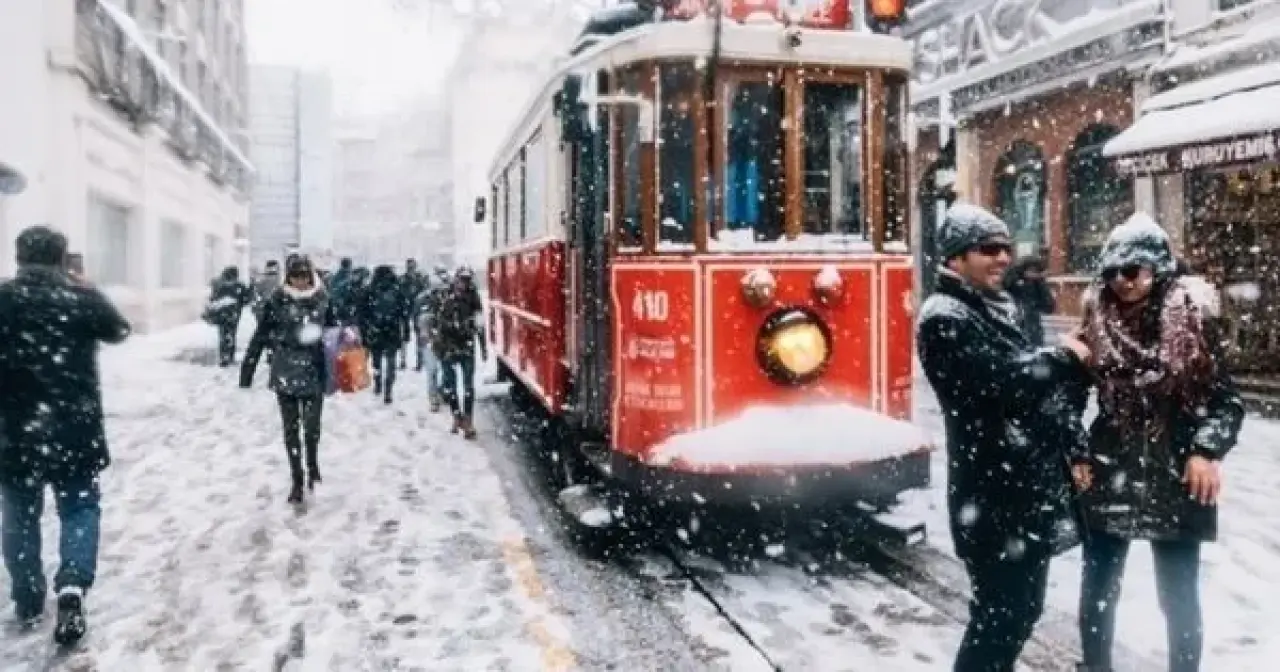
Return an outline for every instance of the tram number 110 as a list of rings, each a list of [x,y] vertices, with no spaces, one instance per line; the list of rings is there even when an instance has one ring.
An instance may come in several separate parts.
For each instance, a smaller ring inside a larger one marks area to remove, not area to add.
[[[634,318],[641,321],[658,322],[664,322],[668,320],[669,314],[669,297],[667,292],[662,290],[638,290],[635,296],[632,307]]]

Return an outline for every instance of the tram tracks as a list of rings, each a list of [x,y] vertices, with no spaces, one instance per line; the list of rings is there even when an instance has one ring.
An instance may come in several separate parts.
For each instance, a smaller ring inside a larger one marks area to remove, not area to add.
[[[649,575],[659,581],[684,583],[689,594],[708,602],[721,619],[774,670],[859,670],[854,658],[901,662],[905,669],[935,669],[949,665],[968,617],[967,579],[959,562],[925,545],[906,547],[841,534],[839,530],[829,528],[823,532],[792,533],[772,546],[774,552],[724,559],[701,553],[679,539],[666,539],[651,545]],[[1039,672],[1074,671],[1078,654],[1073,619],[1048,609],[1020,659],[1025,668]],[[1117,645],[1116,657],[1126,670],[1154,670],[1160,668]],[[654,576],[652,559],[655,555],[669,565]]]

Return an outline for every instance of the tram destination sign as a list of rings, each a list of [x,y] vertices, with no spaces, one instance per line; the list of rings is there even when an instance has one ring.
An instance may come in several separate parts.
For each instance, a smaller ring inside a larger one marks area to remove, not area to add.
[[[1276,159],[1280,148],[1280,129],[1262,133],[1221,140],[1186,145],[1147,152],[1118,156],[1113,161],[1116,172],[1123,176],[1135,176],[1218,168]]]
[[[725,16],[737,21],[754,20],[759,17],[770,17],[779,22],[795,20],[798,24],[807,28],[841,30],[850,29],[852,20],[851,2],[863,0],[719,0]],[[690,19],[707,13],[714,5],[716,0],[665,0],[667,16],[674,19]]]

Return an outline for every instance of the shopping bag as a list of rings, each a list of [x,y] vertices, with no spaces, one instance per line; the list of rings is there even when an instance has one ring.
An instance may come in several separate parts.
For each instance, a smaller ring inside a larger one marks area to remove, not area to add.
[[[354,393],[367,389],[373,383],[368,366],[368,353],[363,347],[354,346],[341,349],[337,357],[337,386],[340,391],[346,393]]]
[[[341,334],[339,328],[325,328],[323,335],[325,391],[326,396],[334,394],[338,388],[338,372],[337,361],[340,350]]]

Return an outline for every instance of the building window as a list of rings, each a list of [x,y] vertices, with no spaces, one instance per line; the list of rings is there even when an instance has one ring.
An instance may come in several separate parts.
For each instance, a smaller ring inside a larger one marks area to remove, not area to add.
[[[1016,257],[1037,256],[1045,245],[1045,206],[1046,186],[1043,156],[1039,148],[1028,142],[1019,140],[997,161],[995,179],[998,213],[1009,227],[1014,243]]]
[[[1225,12],[1229,11],[1252,4],[1255,0],[1216,0],[1216,8],[1218,12]]]
[[[181,224],[170,221],[162,222],[161,235],[161,261],[160,286],[167,289],[183,287],[185,263],[185,232]]]
[[[88,203],[88,225],[91,248],[86,257],[87,270],[93,282],[105,286],[125,286],[129,284],[131,263],[131,239],[130,210],[91,194]]]
[[[1068,156],[1068,223],[1069,267],[1072,272],[1091,273],[1111,229],[1130,215],[1133,211],[1132,182],[1116,174],[1112,162],[1102,155],[1102,148],[1106,141],[1118,134],[1119,129],[1108,125],[1092,125],[1077,137]]]
[[[212,279],[220,273],[218,266],[219,261],[218,256],[218,240],[215,236],[206,234],[204,237],[204,277],[207,279]]]

